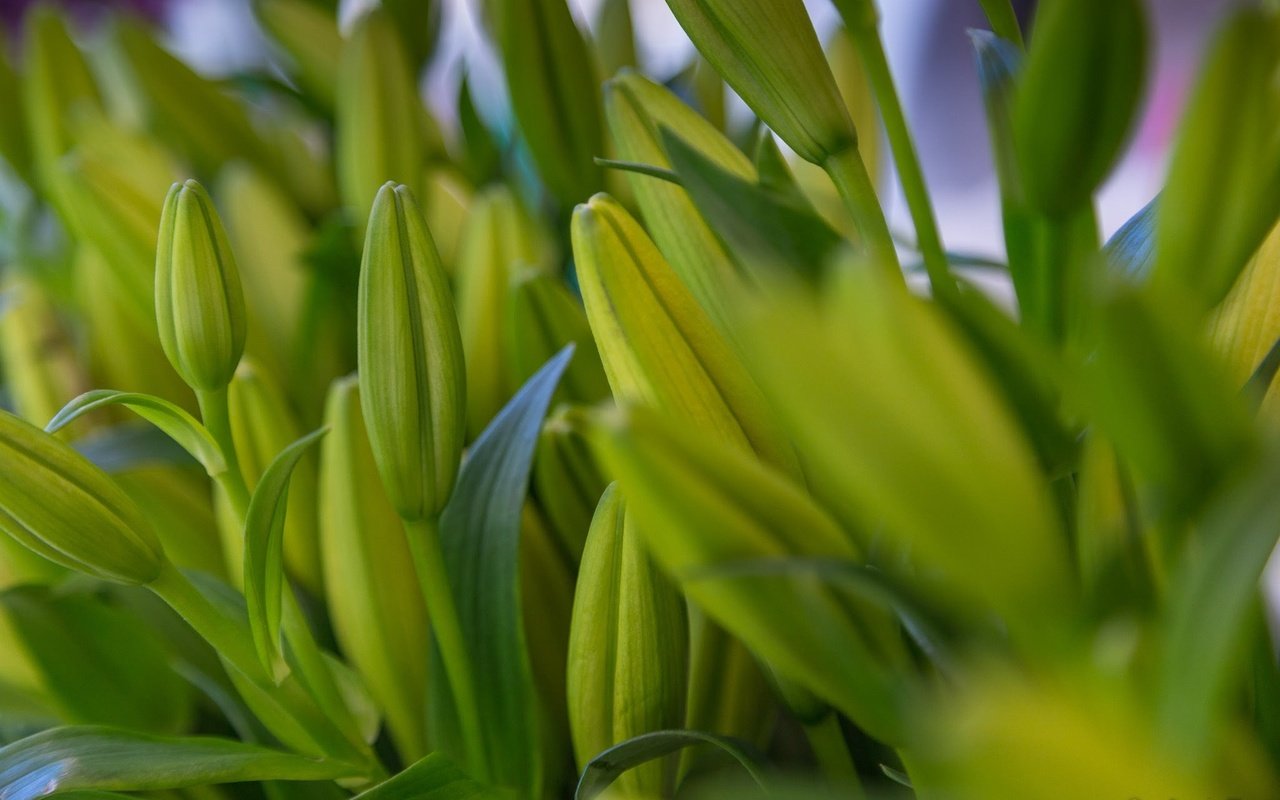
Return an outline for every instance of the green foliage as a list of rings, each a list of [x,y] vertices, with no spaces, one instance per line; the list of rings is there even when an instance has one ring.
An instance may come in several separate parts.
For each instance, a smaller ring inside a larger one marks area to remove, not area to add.
[[[457,81],[457,136],[441,134],[418,89],[435,60],[443,3],[385,0],[340,26],[331,0],[254,0],[277,61],[272,72],[213,82],[167,51],[157,30],[123,19],[92,36],[48,6],[27,17],[12,63],[0,57],[0,224],[0,740],[0,798],[367,799],[635,797],[912,798],[1275,797],[1280,786],[1280,668],[1262,576],[1279,537],[1280,146],[1275,3],[1226,9],[1187,104],[1163,190],[1104,244],[1093,205],[1142,109],[1152,42],[1144,0],[1045,1],[1026,43],[1009,0],[981,2],[994,32],[971,32],[1000,192],[1006,263],[984,265],[1017,295],[1013,312],[986,295],[942,240],[870,0],[835,0],[844,25],[825,54],[801,0],[667,0],[698,52],[665,86],[646,76],[628,1],[609,0],[589,37],[566,0],[479,3],[506,77],[508,119],[478,69]],[[887,145],[915,228],[911,247],[891,238],[875,180]],[[726,83],[759,119],[747,132],[725,117]],[[913,292],[898,251],[927,271],[931,292]]]

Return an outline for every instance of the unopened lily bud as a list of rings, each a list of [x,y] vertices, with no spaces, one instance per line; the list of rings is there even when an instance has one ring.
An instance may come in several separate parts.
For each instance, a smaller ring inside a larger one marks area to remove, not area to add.
[[[547,419],[539,436],[539,442],[533,466],[532,481],[537,498],[563,548],[576,560],[580,558],[589,526],[607,482],[585,438],[567,419],[564,411],[555,413]]]
[[[50,298],[40,285],[28,279],[17,278],[4,283],[4,309],[0,313],[0,360],[13,409],[28,422],[43,424],[53,417],[68,401],[88,388],[78,365],[74,346],[68,332],[59,320]]]
[[[740,562],[796,557],[823,558],[858,563],[861,556],[840,527],[784,476],[737,449],[726,445],[687,425],[676,425],[644,408],[602,413],[592,430],[592,441],[624,493],[648,551],[673,578],[691,601],[770,664],[780,677],[794,681],[844,712],[873,735],[890,742],[900,737],[902,694],[891,636],[897,635],[884,618],[854,611],[839,594],[821,582],[777,576],[715,575],[716,570]]]
[[[392,504],[405,519],[416,520],[439,514],[453,491],[465,436],[464,420],[466,391],[461,339],[448,282],[421,211],[408,188],[388,183],[379,191],[369,219],[360,276],[358,306],[358,355],[360,392],[372,450]]]
[[[639,74],[627,71],[605,84],[605,108],[618,159],[667,168],[671,166],[661,138],[662,129],[668,129],[710,161],[728,173],[755,183],[756,171],[748,158],[725,136],[671,92]],[[739,271],[717,236],[706,223],[684,188],[652,177],[629,174],[630,185],[647,227],[659,249],[701,306],[722,330],[728,328],[728,289],[740,281]]]
[[[449,274],[454,275],[458,245],[472,203],[472,190],[463,176],[449,168],[429,169],[424,180],[427,195],[424,203],[428,224],[434,235],[442,263]]]
[[[609,397],[609,387],[582,303],[559,278],[545,273],[528,273],[517,277],[510,291],[510,358],[515,386],[523,385],[544,364],[571,342],[575,345],[574,357],[566,370],[557,390],[557,398],[579,404],[594,404]]]
[[[602,175],[593,158],[603,153],[603,135],[595,64],[565,0],[492,0],[490,4],[514,113],[540,176],[553,196],[566,206],[583,200],[601,187]]]
[[[0,484],[0,530],[48,560],[105,580],[130,584],[145,584],[158,577],[166,560],[159,540],[138,508],[107,475],[64,442],[9,413],[0,411],[0,473],[6,477]]]
[[[341,200],[355,220],[372,206],[381,185],[390,180],[417,188],[422,178],[425,155],[423,121],[425,111],[412,76],[401,40],[385,11],[375,8],[362,17],[343,46],[337,90],[335,151]]]
[[[156,312],[161,344],[171,364],[193,389],[207,391],[222,389],[229,383],[244,350],[246,334],[246,314],[238,271],[227,237],[210,196],[198,182],[175,183],[166,198],[160,222],[155,281]]]
[[[677,592],[650,562],[618,486],[611,486],[601,499],[588,535],[575,595],[569,642],[568,687],[569,720],[579,769],[606,748],[640,734],[682,726],[685,689],[687,639],[684,607]],[[622,775],[617,786],[625,794],[656,797],[669,795],[663,761],[654,761]]]
[[[600,194],[575,210],[572,226],[574,256],[587,313],[613,393],[618,400],[650,406],[755,453],[791,472],[798,472],[794,453],[775,428],[762,396],[736,355],[636,221],[612,199]]]
[[[321,443],[320,484],[320,530],[327,602],[339,646],[363,678],[384,714],[398,749],[404,758],[411,759],[426,754],[426,686],[430,645],[427,616],[402,523],[379,480],[363,417],[355,378],[336,380],[329,393],[324,422],[330,432]]]
[[[856,147],[857,136],[802,0],[667,0],[669,6],[694,45],[766,124],[803,158],[819,165]]]
[[[268,371],[264,370],[252,359],[245,357],[228,387],[228,406],[232,437],[240,467],[249,486],[254,487],[267,468],[281,451],[305,433],[290,409],[282,389]],[[316,465],[312,457],[303,457],[294,468],[289,485],[283,544],[285,564],[290,575],[315,596],[321,595],[322,583],[318,537]]]
[[[466,360],[467,392],[467,426],[470,436],[476,437],[512,396],[520,384],[514,382],[510,350],[510,287],[517,273],[542,270],[548,259],[542,233],[509,189],[500,187],[482,193],[473,204],[458,247],[455,270],[458,321]]]

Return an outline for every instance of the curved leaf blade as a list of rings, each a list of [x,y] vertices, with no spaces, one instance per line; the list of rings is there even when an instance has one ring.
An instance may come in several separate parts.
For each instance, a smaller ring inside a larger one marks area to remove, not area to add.
[[[732,738],[691,730],[668,730],[643,734],[616,745],[602,752],[589,762],[582,774],[575,793],[575,800],[590,800],[601,795],[620,775],[635,767],[689,747],[701,745],[712,745],[722,750],[739,763],[760,789],[766,788],[761,761],[750,749],[750,745]]]
[[[297,781],[321,781],[360,776],[361,769],[338,761],[311,758],[224,739],[200,737],[160,737],[100,726],[71,726],[46,730],[0,749],[0,796],[8,800],[30,800],[69,791],[151,791],[220,783],[272,780]]]
[[[462,800],[500,798],[503,794],[472,779],[444,755],[437,753],[431,753],[395,776],[356,796],[353,800]]]
[[[228,469],[224,456],[211,434],[191,414],[168,400],[144,393],[109,390],[91,390],[69,401],[44,427],[47,432],[54,433],[90,411],[112,406],[124,406],[165,433],[200,463],[212,478]]]
[[[523,629],[519,579],[520,520],[539,431],[555,390],[574,350],[569,344],[535,374],[480,435],[460,473],[456,489],[440,520],[441,547],[477,685],[491,689],[479,697],[482,733],[491,771],[486,780],[535,797],[541,784],[541,770],[535,688]],[[432,721],[434,741],[460,741],[438,710]],[[431,681],[432,706],[451,707],[446,681]]]
[[[281,644],[281,625],[284,583],[283,548],[284,523],[287,510],[289,484],[295,467],[303,456],[328,430],[322,428],[297,440],[280,452],[262,475],[251,499],[245,522],[244,563],[244,593],[248,605],[250,625],[258,654],[269,674],[281,678],[286,671]]]

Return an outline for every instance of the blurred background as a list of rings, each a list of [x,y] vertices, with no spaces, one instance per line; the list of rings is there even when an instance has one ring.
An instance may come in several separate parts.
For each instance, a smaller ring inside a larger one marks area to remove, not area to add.
[[[997,258],[1002,255],[997,193],[967,28],[986,26],[977,0],[891,0],[880,3],[888,52],[921,153],[926,178],[934,195],[946,244],[952,250]],[[1150,4],[1156,41],[1146,108],[1127,157],[1098,198],[1104,234],[1110,234],[1157,192],[1163,174],[1165,155],[1205,38],[1226,5],[1240,0],[1153,0]],[[108,8],[125,6],[160,22],[170,33],[170,47],[209,76],[224,77],[273,69],[270,52],[246,0],[61,0],[88,23]],[[421,86],[446,133],[455,127],[455,96],[459,72],[470,74],[481,114],[499,131],[507,117],[501,70],[478,24],[475,0],[446,0],[439,50]],[[644,71],[660,79],[678,74],[690,64],[694,51],[662,0],[631,0]],[[893,226],[909,234],[909,218],[887,163],[884,182]],[[821,35],[828,37],[839,20],[829,0],[806,0]],[[4,21],[11,32],[32,0],[0,0]],[[602,0],[571,0],[585,28],[594,24]],[[349,24],[372,0],[342,0],[340,17]],[[1032,20],[1035,0],[1022,0],[1019,11]],[[747,115],[730,99],[730,114]]]

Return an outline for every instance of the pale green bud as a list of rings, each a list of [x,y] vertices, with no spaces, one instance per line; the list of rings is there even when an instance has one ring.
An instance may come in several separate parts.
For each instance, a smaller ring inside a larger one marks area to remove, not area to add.
[[[472,201],[472,190],[461,175],[448,168],[428,169],[425,181],[427,196],[424,204],[429,228],[433,231],[438,250],[447,273],[454,274],[458,247]]]
[[[610,486],[601,499],[588,534],[575,595],[569,641],[568,686],[569,720],[579,769],[606,748],[643,733],[680,727],[683,721],[687,639],[684,607],[677,592],[651,563],[617,486]],[[668,788],[663,761],[653,761],[621,776],[618,789],[641,796],[668,796]]]
[[[131,584],[148,583],[160,575],[165,559],[161,544],[140,510],[107,475],[64,442],[9,413],[0,411],[0,473],[6,477],[0,484],[0,530],[48,560],[105,580]]]
[[[38,284],[26,278],[15,278],[6,282],[3,289],[3,309],[0,313],[0,361],[13,410],[28,421],[39,425],[47,422],[69,401],[89,388],[78,364],[75,349],[68,330],[62,325],[47,292]]]
[[[663,145],[661,130],[667,128],[725,172],[755,183],[758,174],[750,161],[728,138],[667,89],[638,74],[627,71],[605,84],[605,108],[618,159],[668,168],[672,166]],[[708,226],[684,188],[668,182],[632,173],[628,177],[646,226],[665,258],[713,321],[724,330],[728,325],[729,289],[741,282],[740,273],[714,231]]]
[[[588,317],[614,395],[618,400],[650,406],[783,466],[788,472],[799,472],[794,453],[775,428],[763,397],[736,355],[642,229],[614,200],[600,194],[575,210],[572,226],[574,257]]]
[[[545,273],[533,272],[518,276],[510,290],[509,320],[510,364],[515,385],[522,385],[567,344],[574,343],[575,351],[557,389],[557,398],[580,404],[593,404],[609,397],[609,387],[582,303],[559,278]]]
[[[379,191],[369,218],[359,284],[358,356],[360,389],[372,450],[392,504],[405,519],[414,520],[439,514],[453,491],[465,436],[464,420],[466,391],[461,339],[446,276],[419,207],[408,188],[388,183]]]
[[[384,714],[401,756],[408,761],[426,754],[426,688],[430,642],[427,615],[402,523],[381,485],[365,428],[355,378],[343,378],[331,385],[324,420],[329,432],[320,445],[320,531],[327,603],[339,646],[363,678]]]
[[[161,218],[156,261],[155,291],[157,319],[162,347],[171,364],[193,389],[209,391],[222,389],[229,383],[243,352],[246,338],[246,314],[238,271],[226,234],[210,197],[198,182],[175,183],[166,198]]]
[[[534,491],[561,545],[576,560],[580,558],[590,522],[607,483],[584,437],[566,418],[566,414],[562,410],[549,417],[540,433],[532,474]]]
[[[696,47],[766,124],[803,158],[818,164],[856,147],[857,136],[802,0],[666,0],[669,6]]]
[[[337,90],[335,145],[339,189],[343,203],[356,219],[371,207],[380,187],[389,180],[417,188],[422,178],[425,155],[423,121],[425,112],[409,67],[402,43],[386,13],[377,7],[361,18],[343,46]]]

